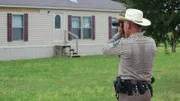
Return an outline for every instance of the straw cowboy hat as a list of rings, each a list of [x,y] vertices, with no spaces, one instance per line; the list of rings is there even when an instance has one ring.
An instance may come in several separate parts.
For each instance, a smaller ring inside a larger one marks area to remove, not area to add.
[[[125,15],[125,17],[121,16],[117,17],[117,20],[122,21],[130,21],[136,24],[143,26],[147,26],[151,25],[151,23],[148,19],[144,18],[143,17],[143,12],[137,9],[127,9]]]

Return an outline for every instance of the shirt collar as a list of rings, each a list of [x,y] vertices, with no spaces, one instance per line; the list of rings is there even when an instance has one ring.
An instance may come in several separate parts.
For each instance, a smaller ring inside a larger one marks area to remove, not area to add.
[[[143,36],[144,32],[137,32],[139,33],[134,33],[129,36],[129,38],[135,37],[138,36]]]

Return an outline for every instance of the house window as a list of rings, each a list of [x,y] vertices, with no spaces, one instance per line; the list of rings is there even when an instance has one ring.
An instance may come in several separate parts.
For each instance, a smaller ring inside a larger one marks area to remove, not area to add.
[[[81,18],[79,17],[72,17],[72,33],[78,36],[79,38],[80,40],[81,38]]]
[[[118,30],[117,26],[112,26],[112,38],[118,31]],[[112,18],[112,22],[115,21],[117,21],[116,18]]]
[[[80,40],[81,39],[91,39],[92,33],[91,34],[92,26],[92,18],[90,17],[81,17],[73,16],[72,19],[72,33],[78,36]]]
[[[24,35],[23,31],[24,27],[23,21],[24,23],[23,15],[13,15],[12,18],[12,40],[23,40]]]
[[[60,15],[56,15],[55,18],[55,29],[60,29],[61,27],[61,16]]]
[[[91,17],[83,17],[83,39],[91,39],[91,28],[92,30],[91,23]]]

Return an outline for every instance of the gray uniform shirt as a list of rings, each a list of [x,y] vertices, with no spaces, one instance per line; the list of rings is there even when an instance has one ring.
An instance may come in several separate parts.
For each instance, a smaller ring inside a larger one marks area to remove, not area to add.
[[[119,34],[117,33],[114,37],[107,42],[102,50],[103,54],[106,55],[113,56],[118,55],[116,56],[120,55],[119,70],[118,75],[121,76],[122,79],[128,79],[140,81],[150,81],[152,76],[152,70],[156,53],[156,46],[155,42],[152,38],[144,36],[143,33],[135,33],[129,36],[129,38],[123,38],[119,39]]]

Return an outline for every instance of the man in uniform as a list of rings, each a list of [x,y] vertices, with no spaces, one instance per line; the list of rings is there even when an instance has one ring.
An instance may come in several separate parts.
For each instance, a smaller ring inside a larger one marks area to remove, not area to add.
[[[143,26],[147,26],[151,25],[151,22],[147,19],[143,18],[143,12],[137,9],[127,9],[125,15],[125,17],[120,16],[116,19],[123,22],[124,25],[123,28],[125,34],[125,38],[121,38],[122,34],[122,30],[120,29],[119,28],[119,33],[117,34],[111,39],[105,45],[102,50],[102,51],[104,55],[113,56],[120,56],[119,66],[118,77],[120,77],[121,86],[120,87],[120,92],[118,92],[118,101],[149,101],[151,100],[152,92],[151,82],[153,65],[154,64],[154,60],[156,53],[156,46],[155,42],[152,38],[144,36],[142,31],[141,28]]]

